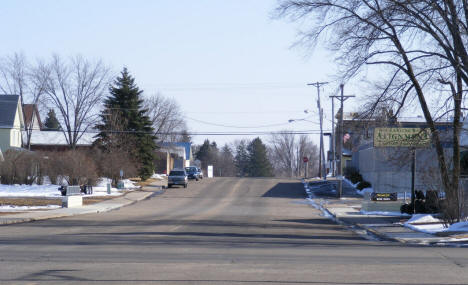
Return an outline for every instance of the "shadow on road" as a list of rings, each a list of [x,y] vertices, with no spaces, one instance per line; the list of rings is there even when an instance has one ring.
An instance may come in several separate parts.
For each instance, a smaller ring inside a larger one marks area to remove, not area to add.
[[[300,199],[304,199],[306,196],[303,185],[301,183],[297,182],[293,182],[289,183],[279,183],[262,195],[262,197],[275,198],[283,198]]]

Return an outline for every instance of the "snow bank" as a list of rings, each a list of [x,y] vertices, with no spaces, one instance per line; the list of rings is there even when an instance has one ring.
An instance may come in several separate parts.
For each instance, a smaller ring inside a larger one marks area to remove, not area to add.
[[[151,177],[151,178],[161,180],[163,180],[166,175],[164,174],[153,174]]]
[[[404,227],[405,226],[414,230],[426,233],[433,234],[439,232],[444,232],[448,231],[457,232],[468,232],[468,222],[464,222],[456,223],[452,225],[448,228],[446,228],[443,222],[439,219],[433,217],[433,216],[425,214],[415,214],[408,222],[404,223]]]
[[[468,222],[460,222],[458,223],[452,224],[448,229],[447,227],[446,231],[451,231],[464,232],[468,232]]]
[[[443,224],[439,223],[433,224],[426,224],[420,225],[422,224],[417,225],[407,224],[405,223],[404,225],[409,228],[414,230],[417,231],[425,233],[432,234],[439,232],[445,231],[446,229]]]
[[[444,225],[441,220],[435,218],[431,215],[425,214],[414,214],[411,219],[404,223],[403,225],[408,228],[413,229],[413,230],[425,233],[432,234],[443,231],[446,229]]]
[[[134,189],[141,188],[141,186],[137,185],[136,182],[134,182],[128,179],[123,179],[125,180],[122,180],[124,184],[124,188],[127,189]]]
[[[355,188],[356,188],[359,183],[359,182],[355,184],[354,184],[348,179],[344,177],[343,176],[343,181],[347,182],[348,184]]]
[[[359,183],[353,184],[351,181],[344,177],[343,180],[344,181],[354,188],[357,194],[362,195],[360,196],[365,196],[366,193],[370,193],[374,192],[373,189],[374,188],[365,188],[361,190],[359,190],[356,188]]]
[[[406,222],[408,224],[428,223],[440,223],[443,222],[439,219],[435,218],[431,215],[425,214],[414,214],[411,219]]]
[[[389,216],[398,216],[407,217],[411,215],[398,212],[394,212],[376,211],[362,211],[361,209],[360,213],[366,215],[372,215]]]

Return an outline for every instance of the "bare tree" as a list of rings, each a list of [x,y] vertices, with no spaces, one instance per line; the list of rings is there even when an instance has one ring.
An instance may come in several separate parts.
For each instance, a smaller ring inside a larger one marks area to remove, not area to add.
[[[318,153],[317,146],[309,139],[307,135],[301,135],[298,137],[294,134],[286,132],[283,132],[272,134],[269,141],[269,158],[272,163],[277,176],[301,177],[305,172],[305,165],[303,161],[303,157],[309,157],[309,166],[308,173],[315,173],[314,171],[318,170]]]
[[[55,54],[49,66],[50,70],[45,91],[47,98],[47,104],[51,105],[60,114],[58,118],[62,127],[65,138],[70,147],[74,149],[77,143],[84,133],[91,129],[97,119],[96,115],[97,109],[100,105],[108,86],[108,76],[109,70],[101,61],[91,62],[80,56],[76,56],[67,61]]]
[[[175,142],[181,140],[183,136],[183,131],[187,129],[185,120],[180,107],[174,99],[167,98],[158,93],[145,100],[144,105],[145,109],[148,109],[148,114],[155,130],[156,135],[160,141],[167,142]]]
[[[307,178],[312,174],[318,173],[319,163],[318,164],[319,152],[317,146],[313,143],[307,135],[300,135],[297,144],[296,148],[297,158],[296,157],[297,164],[296,169],[297,167],[297,176],[300,176],[307,171]],[[306,164],[303,161],[303,157],[307,157],[309,160],[306,168]]]
[[[1,81],[0,85],[0,89],[2,93],[7,94],[13,94],[20,95],[23,101],[23,96],[25,92],[27,83],[27,65],[25,55],[23,54],[16,53],[11,56],[8,56],[1,59],[0,70]]]
[[[31,108],[31,120],[25,120],[25,126],[26,142],[24,143],[29,150],[33,128],[37,110],[37,106],[41,96],[44,94],[46,81],[48,74],[48,70],[46,65],[39,61],[34,65],[29,64],[24,54],[16,53],[10,56],[0,59],[0,91],[5,94],[14,94],[20,96],[22,107],[27,102],[34,105],[36,107]],[[26,116],[26,115],[23,111],[23,115]]]
[[[269,152],[271,161],[274,162],[273,165],[275,172],[281,176],[286,176],[293,177],[294,173],[294,169],[297,163],[295,156],[295,135],[286,132],[282,132],[277,134],[272,134],[269,141],[270,150]]]
[[[310,23],[309,30],[304,31],[303,43],[315,43],[323,39],[327,40],[332,50],[336,51],[338,63],[343,67],[342,80],[345,81],[367,70],[377,71],[381,78],[380,83],[381,89],[370,97],[368,115],[382,107],[396,109],[395,116],[414,101],[419,102],[419,107],[431,131],[437,155],[442,185],[445,191],[449,206],[445,213],[449,222],[459,220],[458,197],[460,151],[459,147],[460,119],[462,104],[464,97],[463,87],[468,84],[468,54],[466,49],[468,20],[468,1],[442,0],[438,1],[428,0],[402,1],[396,0],[285,0],[280,3],[278,10],[281,16],[290,16],[294,19],[304,19]],[[435,124],[438,118],[447,112],[453,115],[453,171],[449,171],[450,166],[448,160],[445,156],[439,132]]]

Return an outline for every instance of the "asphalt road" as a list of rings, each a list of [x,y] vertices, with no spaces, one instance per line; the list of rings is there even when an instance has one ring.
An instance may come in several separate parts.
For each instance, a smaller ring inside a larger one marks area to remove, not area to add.
[[[306,203],[303,187],[298,181],[273,179],[217,178],[190,183],[188,188],[171,188],[162,194],[116,211],[0,227],[0,284],[468,284],[468,248],[409,247],[395,243],[368,240],[320,216],[319,212]]]

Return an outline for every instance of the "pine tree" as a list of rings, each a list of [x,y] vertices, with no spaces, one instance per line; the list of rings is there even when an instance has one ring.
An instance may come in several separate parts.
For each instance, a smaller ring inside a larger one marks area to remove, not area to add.
[[[233,165],[234,157],[231,149],[226,143],[221,150],[219,155],[218,164],[217,168],[219,169],[221,174],[220,176],[234,176],[235,174],[235,166]]]
[[[249,176],[254,177],[269,177],[273,176],[273,173],[271,164],[267,157],[267,153],[266,146],[262,143],[261,139],[257,137],[257,138],[252,141],[249,145],[247,149],[249,158],[249,165],[248,170]]]
[[[235,165],[237,169],[237,175],[243,177],[248,175],[249,157],[247,150],[246,142],[245,141],[241,141],[237,147],[236,150],[236,155],[234,159]]]
[[[53,109],[50,109],[47,114],[47,116],[44,122],[44,126],[46,131],[57,131],[62,129],[59,122]]]
[[[134,78],[129,73],[125,67],[119,76],[113,83],[109,89],[110,94],[104,102],[104,109],[100,115],[101,121],[96,127],[100,132],[95,143],[103,149],[112,152],[112,148],[125,149],[134,155],[139,165],[138,173],[144,181],[152,175],[154,168],[154,150],[156,149],[154,131],[146,109],[143,109],[143,101],[140,96],[144,92],[136,86]]]
[[[204,141],[204,142],[200,147],[197,153],[196,154],[196,159],[201,161],[202,167],[204,169],[206,169],[208,165],[214,165],[214,167],[216,167],[218,155],[218,151],[216,142],[210,143],[208,139]]]

